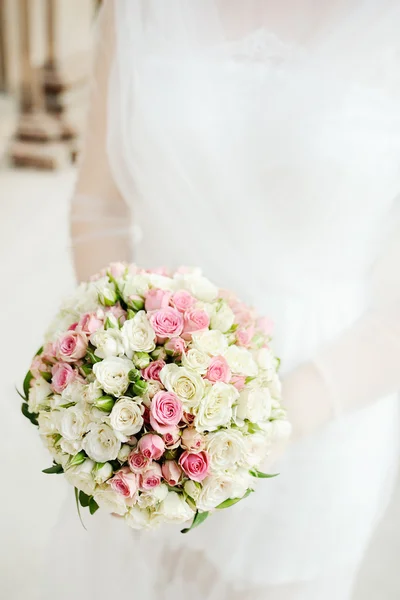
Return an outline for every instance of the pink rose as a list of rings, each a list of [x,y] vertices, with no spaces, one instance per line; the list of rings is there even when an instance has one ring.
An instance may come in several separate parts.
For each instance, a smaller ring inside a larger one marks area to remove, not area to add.
[[[33,358],[30,368],[30,372],[32,373],[33,377],[38,378],[42,376],[42,373],[50,373],[51,371],[51,366],[42,360],[42,356],[38,355]]]
[[[184,323],[182,314],[174,308],[168,307],[157,310],[150,315],[150,323],[157,336],[162,339],[178,337],[182,332]]]
[[[172,429],[163,435],[163,438],[166,448],[171,449],[178,447],[180,442],[180,430],[177,426],[176,428]]]
[[[208,454],[204,451],[197,453],[191,453],[187,451],[181,455],[179,460],[179,464],[187,476],[191,479],[195,481],[200,482],[206,478],[209,473],[209,459]]]
[[[111,313],[118,321],[121,326],[125,321],[127,316],[127,313],[118,302],[117,304],[108,308],[107,313]]]
[[[181,440],[181,445],[184,449],[193,453],[199,452],[203,450],[205,446],[205,441],[204,437],[193,428],[185,428],[182,433]]]
[[[78,326],[78,324],[80,323],[76,322],[72,324],[68,327],[68,331],[75,331]]]
[[[145,368],[141,370],[142,377],[148,381],[152,380],[156,381],[160,381],[159,375],[161,370],[162,370],[166,363],[162,360],[158,360],[152,362]]]
[[[254,324],[255,315],[254,311],[249,308],[246,304],[236,301],[231,304],[231,307],[234,313],[235,317],[235,322],[242,327],[246,327],[253,326]]]
[[[254,327],[250,327],[246,329],[242,328],[239,328],[236,332],[236,339],[238,343],[238,345],[246,347],[249,346],[250,343],[254,335]]]
[[[80,332],[72,331],[63,335],[58,342],[57,351],[58,357],[65,362],[74,362],[85,356],[87,350],[88,342],[86,335]]]
[[[240,375],[233,375],[230,381],[230,384],[234,386],[238,391],[242,391],[245,387],[245,377]]]
[[[148,273],[159,275],[163,276],[168,277],[170,276],[170,272],[168,268],[164,266],[161,266],[156,268],[147,270]]]
[[[171,339],[165,344],[165,349],[168,355],[177,356],[183,355],[182,354],[186,348],[186,342],[180,337],[176,337]]]
[[[182,470],[180,466],[176,462],[172,460],[167,460],[162,466],[162,475],[166,481],[170,486],[174,486],[178,484],[180,479],[182,475]]]
[[[160,485],[161,481],[162,474],[160,465],[158,463],[152,462],[140,476],[140,488],[142,491],[152,489]]]
[[[195,418],[195,414],[194,416],[193,414],[186,412],[183,413],[182,421],[186,424],[190,426],[194,422]]]
[[[167,433],[175,429],[175,427],[180,421],[182,419],[183,411],[182,403],[175,394],[170,392],[160,391],[153,398],[151,402],[150,413],[150,422],[155,431],[162,433]]]
[[[106,482],[110,485],[113,490],[126,498],[133,498],[138,489],[137,477],[135,473],[132,473],[128,467],[124,467],[116,472],[114,476]]]
[[[193,333],[204,330],[208,328],[210,323],[210,318],[208,314],[203,310],[197,309],[190,309],[185,312],[184,319],[184,328],[182,336],[185,340],[190,340]]]
[[[76,377],[76,373],[73,368],[69,364],[61,363],[56,363],[52,368],[52,378],[51,385],[53,390],[59,395]]]
[[[180,290],[175,292],[172,298],[172,301],[176,309],[183,313],[189,309],[194,305],[196,301],[194,297],[190,293],[185,290]]]
[[[146,469],[150,463],[150,459],[146,458],[140,451],[134,450],[128,457],[128,463],[131,470],[135,473],[140,473]]]
[[[146,434],[139,440],[138,447],[139,451],[147,458],[156,460],[160,459],[163,454],[165,449],[165,445],[163,440],[160,436],[152,434]]]
[[[79,323],[80,330],[85,334],[90,335],[96,331],[103,326],[103,320],[96,315],[96,313],[86,313],[81,316]]]
[[[40,356],[41,360],[48,362],[55,362],[57,353],[57,344],[53,342],[49,342],[47,343],[46,343]]]
[[[125,265],[121,262],[115,262],[110,264],[108,268],[108,272],[110,273],[113,278],[119,278],[123,276],[126,270],[126,265]]]
[[[209,366],[205,377],[212,382],[219,382],[229,383],[231,376],[231,372],[229,368],[228,364],[225,358],[221,356],[213,357]]]
[[[146,293],[145,303],[145,307],[146,311],[152,311],[168,307],[172,296],[172,293],[168,291],[160,289],[151,289]]]

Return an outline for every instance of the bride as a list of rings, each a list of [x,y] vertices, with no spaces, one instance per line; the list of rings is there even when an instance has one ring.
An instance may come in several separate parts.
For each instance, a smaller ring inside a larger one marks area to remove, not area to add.
[[[396,468],[398,435],[396,393],[400,387],[400,291],[395,238],[400,229],[399,208],[395,198],[400,189],[400,7],[397,0],[281,0],[108,0],[103,7],[86,145],[72,208],[72,232],[76,273],[81,280],[113,260],[134,260],[141,265],[201,265],[206,275],[274,318],[276,350],[282,359],[283,394],[293,425],[293,442],[277,467],[281,474],[243,503],[185,536],[173,530],[142,534],[130,531],[122,522],[98,513],[82,532],[71,500],[64,508],[52,542],[47,591],[42,597],[101,599],[119,596],[166,600],[350,600],[354,582],[369,538],[388,501]],[[371,301],[371,269],[377,262],[389,260],[397,267],[377,306]]]

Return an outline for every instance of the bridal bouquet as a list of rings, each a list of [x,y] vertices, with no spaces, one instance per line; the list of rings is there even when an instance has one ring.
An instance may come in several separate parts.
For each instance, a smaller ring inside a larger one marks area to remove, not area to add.
[[[115,263],[77,288],[76,293],[64,303],[48,332],[46,342],[34,358],[24,382],[23,412],[38,428],[39,434],[53,457],[53,465],[44,473],[63,473],[74,488],[78,507],[88,507],[92,515],[98,508],[123,516],[127,524],[136,529],[153,528],[162,523],[192,523],[184,532],[204,521],[210,512],[228,507],[251,494],[256,478],[273,477],[258,470],[275,439],[289,427],[280,400],[280,384],[277,373],[279,363],[269,348],[270,328],[268,320],[259,318],[233,295],[217,288],[197,270],[180,269],[172,274],[165,270],[147,271],[132,265]]]

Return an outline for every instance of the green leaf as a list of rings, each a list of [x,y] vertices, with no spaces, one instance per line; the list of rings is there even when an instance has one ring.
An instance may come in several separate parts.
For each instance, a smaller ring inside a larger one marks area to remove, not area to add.
[[[253,490],[249,488],[244,495],[240,498],[227,499],[215,508],[219,509],[223,509],[228,508],[234,505],[249,496],[253,491]]]
[[[87,350],[86,356],[87,360],[93,364],[97,363],[102,361],[102,359],[96,356],[94,352],[94,348],[92,347],[93,348],[88,347]]]
[[[78,488],[75,487],[75,497],[77,510],[78,514],[82,526],[86,531],[86,528],[83,522],[80,510],[79,497],[79,492]]]
[[[90,502],[91,496],[89,496],[81,490],[79,493],[79,501],[81,506],[85,508],[86,507],[88,507]]]
[[[68,464],[68,469],[81,464],[86,460],[86,456],[84,452],[82,451],[81,451],[74,456],[72,458]]]
[[[24,395],[19,391],[17,387],[15,387],[15,389],[17,393],[20,397],[20,398],[24,400],[25,403],[26,399]]]
[[[60,408],[64,408],[64,409],[68,408],[72,406],[75,406],[76,403],[74,402],[68,402],[70,403],[63,404],[58,407]]]
[[[41,346],[36,353],[35,356],[37,356],[41,354],[42,354],[44,348],[45,347]]]
[[[89,502],[89,511],[92,516],[99,508],[99,506],[92,496]]]
[[[276,370],[279,371],[281,364],[281,359],[279,357],[275,357],[275,359],[277,363]]]
[[[257,432],[262,431],[261,427],[260,427],[256,424],[249,422],[247,423],[248,431],[251,434],[253,434]]]
[[[30,384],[33,378],[32,372],[28,371],[23,382],[23,391],[25,395],[25,399],[28,399],[30,387]]]
[[[230,329],[225,333],[230,334],[231,334],[236,332],[239,326],[238,324],[233,324]]]
[[[31,413],[28,408],[28,404],[24,401],[21,406],[21,410],[23,415],[30,420],[30,421],[33,425],[38,426],[38,419],[37,421],[38,414],[36,413]]]
[[[252,382],[255,378],[256,377],[249,376],[247,378],[246,376],[245,383],[247,385]]]
[[[197,511],[190,526],[190,527],[181,530],[181,533],[185,534],[187,533],[194,528],[198,527],[201,524],[206,520],[209,514],[209,512],[201,512]]]
[[[40,374],[44,380],[45,379],[48,382],[50,382],[52,378],[52,376],[50,372],[40,371]]]
[[[256,469],[252,469],[249,471],[250,475],[251,475],[256,478],[273,478],[278,476],[279,474],[280,473],[272,474],[266,474]]]
[[[93,369],[92,365],[86,364],[80,366],[80,369],[85,376],[87,376],[91,374]]]
[[[64,472],[62,465],[58,464],[54,464],[52,467],[42,470],[43,473],[48,474],[60,474]]]
[[[129,308],[128,307],[127,316],[127,320],[129,320],[135,317],[136,313],[137,312],[133,310]]]

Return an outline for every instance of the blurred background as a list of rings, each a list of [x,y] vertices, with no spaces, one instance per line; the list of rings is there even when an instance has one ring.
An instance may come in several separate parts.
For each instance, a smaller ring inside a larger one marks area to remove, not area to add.
[[[20,385],[31,358],[40,345],[43,332],[60,300],[75,285],[69,252],[68,221],[68,203],[73,190],[85,118],[93,39],[93,24],[100,2],[92,0],[0,0],[0,202],[1,328],[0,359],[3,412],[0,440],[0,455],[3,462],[1,484],[0,514],[1,564],[0,597],[9,600],[40,600],[39,582],[46,574],[46,556],[54,523],[58,520],[62,502],[66,493],[73,495],[61,478],[40,473],[51,463],[31,424],[22,417],[15,385]],[[373,538],[360,573],[354,600],[398,600],[400,596],[400,578],[397,564],[400,553],[400,482],[389,507]]]

